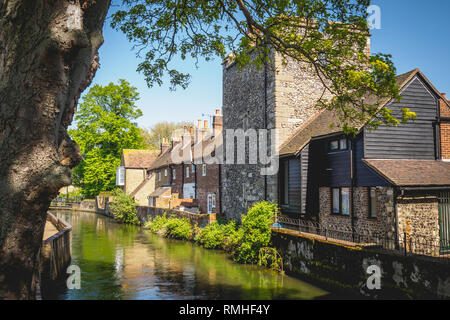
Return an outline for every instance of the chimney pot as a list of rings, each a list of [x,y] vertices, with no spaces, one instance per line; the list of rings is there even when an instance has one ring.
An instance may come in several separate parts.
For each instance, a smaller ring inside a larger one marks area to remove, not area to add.
[[[208,127],[208,120],[204,120],[204,128],[207,129]]]
[[[444,98],[446,98],[446,93],[441,93]]]
[[[216,109],[216,115],[220,115],[220,109]]]
[[[197,129],[198,127],[200,129],[201,128],[201,124],[202,122],[203,121],[199,120],[198,121]]]

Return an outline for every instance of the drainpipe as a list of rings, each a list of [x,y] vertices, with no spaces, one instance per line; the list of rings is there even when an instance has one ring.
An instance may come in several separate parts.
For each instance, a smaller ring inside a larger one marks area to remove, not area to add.
[[[392,188],[394,189],[393,192],[394,208],[395,222],[395,238],[394,236],[395,242],[395,246],[397,250],[399,247],[399,231],[398,216],[398,212],[397,197],[399,193],[398,190],[398,188]],[[403,189],[402,192],[403,194]]]
[[[221,171],[222,167],[221,164],[218,164],[218,183],[219,201],[219,214],[222,215],[222,175]]]
[[[267,62],[264,62],[264,129],[267,129]],[[267,175],[264,175],[264,200],[267,200]]]
[[[194,183],[194,187],[195,193],[194,198],[198,200],[197,197],[197,173],[198,175],[197,168],[198,170],[197,165],[195,165],[192,161],[192,165],[193,169],[195,167]]]
[[[350,211],[351,217],[352,237],[354,241],[354,228],[355,224],[354,203],[354,189],[356,177],[356,165],[354,147],[355,149],[355,143],[353,135],[351,138],[350,149],[350,181],[350,200],[351,206]]]

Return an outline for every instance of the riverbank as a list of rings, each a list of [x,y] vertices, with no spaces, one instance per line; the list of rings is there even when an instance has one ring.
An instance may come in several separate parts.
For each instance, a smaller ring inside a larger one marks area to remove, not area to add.
[[[161,237],[137,226],[121,224],[108,217],[94,213],[63,210],[54,212],[56,216],[69,222],[73,226],[72,235],[72,264],[79,266],[81,271],[81,288],[77,290],[68,290],[63,283],[58,291],[54,292],[53,299],[198,299],[260,300],[287,299],[314,299],[325,297],[330,293],[293,277],[276,273],[256,265],[247,265],[234,263],[229,255],[218,250],[207,250],[190,242],[173,240]]]
[[[69,265],[71,260],[71,238],[72,226],[65,221],[56,217],[48,211],[47,216],[47,221],[45,227],[42,246],[40,254],[39,269],[35,279],[37,290],[37,299],[45,298],[48,292],[58,281],[66,276],[66,269]]]

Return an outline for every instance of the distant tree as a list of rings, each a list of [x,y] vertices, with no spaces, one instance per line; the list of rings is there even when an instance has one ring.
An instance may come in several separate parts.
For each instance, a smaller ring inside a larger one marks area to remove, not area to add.
[[[118,84],[111,83],[106,86],[94,85],[84,97],[75,118],[76,122],[76,129],[68,131],[70,135],[79,146],[83,158],[79,165],[73,169],[73,184],[82,188],[82,192],[85,197],[92,197],[103,191],[109,191],[115,189],[115,181],[116,167],[120,166],[121,154],[123,149],[143,149],[145,145],[139,129],[134,121],[143,114],[134,103],[139,99],[138,91],[125,80],[121,79]]]
[[[141,129],[141,134],[148,149],[160,149],[160,144],[163,139],[167,139],[170,140],[175,130],[179,129],[183,129],[185,126],[189,128],[192,127],[192,124],[188,122],[177,122],[179,123],[171,122],[159,122],[154,125],[149,129]]]

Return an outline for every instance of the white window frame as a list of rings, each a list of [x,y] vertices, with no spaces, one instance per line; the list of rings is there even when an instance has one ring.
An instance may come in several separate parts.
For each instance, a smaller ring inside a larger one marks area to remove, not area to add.
[[[202,167],[202,176],[206,176],[206,164],[203,164]]]
[[[187,166],[186,169],[186,178],[189,178],[190,177],[189,166]]]
[[[124,186],[125,184],[125,167],[123,166],[121,166],[116,168],[116,185],[119,186]]]
[[[176,170],[174,167],[172,170],[172,176],[175,181],[176,178]]]
[[[167,178],[168,171],[167,167],[164,171],[165,178],[166,176]]]

